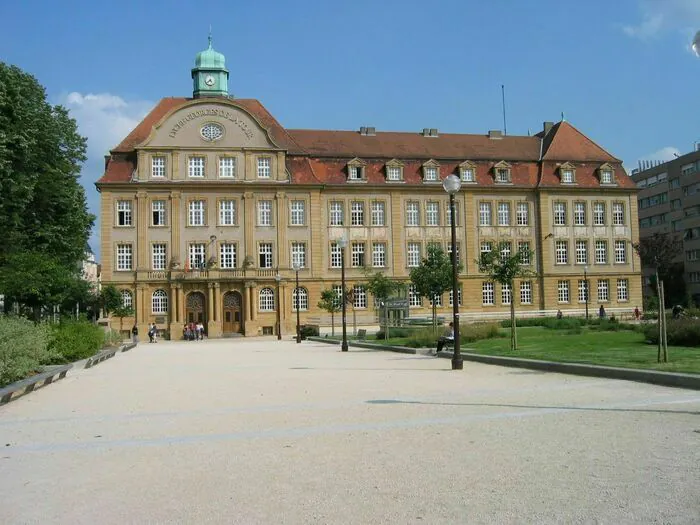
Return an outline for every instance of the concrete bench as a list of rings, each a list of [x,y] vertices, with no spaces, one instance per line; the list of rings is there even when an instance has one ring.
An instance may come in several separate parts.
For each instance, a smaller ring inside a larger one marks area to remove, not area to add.
[[[366,329],[359,329],[356,336],[357,340],[364,341],[366,338],[367,333]]]
[[[119,349],[117,346],[112,348],[108,348],[101,351],[87,359],[84,369],[88,369],[97,364],[105,360],[113,357]]]
[[[49,368],[50,369],[26,379],[18,381],[0,389],[0,404],[4,404],[10,402],[13,398],[33,391],[35,388],[45,386],[53,382],[55,377],[58,380],[64,378],[69,370],[73,367],[73,364],[68,364]],[[14,394],[20,394],[17,396]]]

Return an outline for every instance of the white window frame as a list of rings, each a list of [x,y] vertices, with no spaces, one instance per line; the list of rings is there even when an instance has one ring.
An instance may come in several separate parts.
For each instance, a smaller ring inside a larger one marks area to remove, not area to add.
[[[365,262],[365,242],[353,242],[351,245],[351,266],[356,268],[359,267],[363,267]]]
[[[420,266],[421,260],[421,244],[416,242],[409,242],[407,245],[407,255],[406,262],[408,268],[412,268]]]
[[[561,182],[565,184],[573,184],[575,181],[574,174],[574,170],[570,168],[563,168],[565,169],[561,169]]]
[[[605,217],[606,207],[605,203],[601,202],[595,202],[593,205],[593,214],[594,226],[605,226]]]
[[[577,286],[578,294],[578,303],[585,303],[588,291],[588,284],[586,280],[580,279]]]
[[[372,226],[377,227],[381,227],[385,226],[386,222],[385,201],[372,201],[371,206],[371,222]]]
[[[198,269],[202,269],[206,267],[206,245],[203,243],[194,242],[189,244],[188,251],[188,260],[190,269],[194,270]]]
[[[479,226],[491,226],[492,222],[491,203],[489,202],[479,202]]]
[[[257,179],[271,179],[271,168],[272,162],[270,157],[257,157]]]
[[[558,299],[558,303],[570,303],[570,282],[567,280],[559,280],[557,287]]]
[[[299,311],[307,311],[309,306],[308,290],[306,288],[302,287],[297,288],[295,287],[292,292],[292,311],[295,312],[297,311],[297,293],[298,295],[298,301]]]
[[[472,167],[469,167],[465,168],[461,168],[460,171],[460,177],[463,182],[475,182],[475,169]]]
[[[152,270],[157,271],[162,271],[166,270],[167,262],[167,245],[164,243],[155,243],[151,245],[151,256]]]
[[[367,295],[366,288],[362,285],[353,285],[353,307],[356,309],[367,309]]]
[[[453,291],[454,290],[450,289],[448,295],[448,305],[449,307],[453,307]],[[462,287],[463,286],[459,285],[458,290],[458,306],[462,306]]]
[[[627,244],[625,240],[614,240],[615,264],[623,264],[627,263]]]
[[[237,245],[234,243],[228,243],[227,242],[219,244],[220,264],[220,269],[235,269],[237,266]]]
[[[520,284],[520,304],[525,305],[532,305],[532,285],[531,281],[522,281]]]
[[[166,202],[163,200],[153,200],[151,203],[151,226],[158,227],[165,226],[167,225],[166,208]]]
[[[608,169],[603,169],[600,173],[600,180],[601,184],[613,184],[613,174],[612,170]]]
[[[161,155],[154,155],[151,159],[151,178],[165,178],[166,164],[166,160],[165,156]]]
[[[236,200],[220,200],[219,203],[219,224],[222,226],[235,226],[237,222]]]
[[[532,265],[530,246],[530,241],[518,241],[518,253],[522,254],[521,265]]]
[[[408,292],[409,308],[414,307],[422,307],[422,297],[417,291],[415,285],[409,284],[408,288]]]
[[[301,268],[306,268],[306,242],[292,242],[291,247],[291,259],[292,265]]]
[[[168,314],[168,295],[166,291],[162,289],[158,289],[153,292],[152,297],[152,314]]]
[[[330,268],[341,268],[342,264],[342,249],[338,243],[334,242],[330,244]]]
[[[609,279],[602,279],[598,281],[598,286],[597,284],[598,292],[598,302],[609,302]]]
[[[306,224],[305,220],[306,216],[305,211],[305,206],[306,202],[303,200],[292,200],[290,204],[290,226],[303,226]]]
[[[566,206],[566,202],[561,201],[557,201],[553,203],[554,215],[554,219],[553,224],[556,226],[566,226],[566,217],[567,213]]]
[[[495,304],[494,289],[494,282],[482,282],[482,306],[491,306]]]
[[[439,203],[434,201],[430,201],[425,203],[425,226],[440,226],[439,213]]]
[[[274,290],[269,287],[265,287],[260,290],[259,295],[259,299],[258,310],[261,312],[271,312],[275,311],[275,303],[276,303]]]
[[[372,266],[376,268],[382,268],[386,267],[386,243],[382,242],[374,242],[372,246]]]
[[[435,182],[439,180],[439,174],[437,166],[424,166],[424,181],[429,182]]]
[[[493,245],[492,241],[481,241],[480,246],[480,254],[482,255],[486,253],[490,253],[493,249]]]
[[[498,213],[497,211],[498,219],[498,226],[510,226],[510,216],[511,218],[510,209],[510,202],[498,202]]]
[[[130,290],[122,289],[120,292],[121,301],[122,307],[127,308],[132,308],[133,306],[133,295],[131,291]]]
[[[117,200],[117,226],[122,227],[133,227],[133,220],[132,201],[128,200]]]
[[[585,240],[576,240],[576,264],[588,264],[588,242]]]
[[[556,240],[555,243],[555,263],[560,265],[568,264],[568,241],[564,240]]]
[[[351,226],[364,226],[364,201],[351,201]]]
[[[617,301],[622,302],[629,301],[629,283],[628,279],[617,279]]]
[[[188,218],[189,226],[197,227],[206,225],[205,221],[206,211],[206,202],[203,200],[194,200],[189,202],[189,213]]]
[[[625,226],[625,218],[624,203],[619,202],[615,202],[612,204],[613,216],[613,226]]]
[[[259,268],[268,269],[273,268],[273,244],[269,242],[261,242],[258,246],[258,258]]]
[[[510,284],[506,283],[501,285],[501,305],[510,305],[512,300],[512,292]],[[483,299],[483,285],[482,287],[482,301]]]
[[[219,157],[219,178],[233,179],[236,178],[236,157]]]
[[[529,226],[529,203],[525,202],[517,202],[516,220],[518,226]]]
[[[117,262],[116,271],[131,271],[133,267],[133,246],[130,244],[117,244]]]
[[[188,178],[204,178],[205,174],[205,156],[191,156],[188,160]]]
[[[595,264],[607,264],[608,259],[607,254],[607,241],[603,240],[595,240]]]
[[[272,226],[272,200],[259,200],[257,203],[258,226]]]
[[[329,204],[329,226],[344,226],[344,209],[342,201],[331,201]]]
[[[399,166],[388,166],[387,169],[387,180],[390,181],[400,181],[401,179],[401,167]]]
[[[420,207],[419,202],[415,201],[410,201],[406,203],[406,226],[420,226]]]
[[[586,203],[584,202],[578,201],[574,203],[574,225],[579,226],[586,226]]]

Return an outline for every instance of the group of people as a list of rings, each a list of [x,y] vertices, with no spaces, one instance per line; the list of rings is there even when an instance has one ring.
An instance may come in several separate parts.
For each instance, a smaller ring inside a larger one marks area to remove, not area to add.
[[[147,334],[149,338],[149,343],[157,343],[158,331],[157,327],[155,323],[149,323],[148,328]],[[138,343],[138,328],[136,324],[134,324],[131,330],[132,335],[132,339],[134,343]]]
[[[197,323],[191,322],[185,324],[183,328],[183,338],[188,341],[199,340],[203,340],[205,335],[203,323],[199,322]]]

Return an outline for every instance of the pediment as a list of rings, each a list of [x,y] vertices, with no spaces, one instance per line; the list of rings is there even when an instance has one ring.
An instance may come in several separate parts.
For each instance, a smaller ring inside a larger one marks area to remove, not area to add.
[[[498,169],[502,168],[509,169],[512,167],[511,164],[503,160],[501,161],[500,161],[493,166],[494,169]]]
[[[609,163],[605,162],[607,163],[603,163],[598,169],[601,171],[606,170],[614,171],[615,170],[614,166]]]
[[[386,167],[404,167],[404,163],[399,160],[395,158],[386,162]]]
[[[457,166],[461,169],[472,169],[476,168],[476,164],[470,160],[466,160],[461,163]]]
[[[236,149],[247,148],[279,149],[270,136],[267,130],[247,111],[233,102],[214,100],[198,99],[169,113],[154,126],[149,136],[138,148],[156,148],[160,149],[175,148],[197,149],[216,148]],[[204,131],[206,125],[210,131],[214,129],[216,133]]]
[[[431,159],[427,161],[421,165],[425,168],[432,167],[440,167],[440,163],[438,162],[434,159]]]
[[[561,170],[567,170],[565,169],[571,170],[575,170],[576,168],[572,163],[567,161],[567,162],[564,163],[559,165],[558,169]]]
[[[356,157],[347,162],[347,166],[350,167],[364,167],[368,164],[367,163],[358,157]]]

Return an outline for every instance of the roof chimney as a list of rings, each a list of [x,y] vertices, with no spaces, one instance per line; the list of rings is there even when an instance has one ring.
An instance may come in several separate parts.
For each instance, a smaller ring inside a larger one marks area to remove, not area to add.
[[[489,130],[488,135],[490,139],[502,139],[503,135],[501,130]]]
[[[554,124],[552,121],[545,121],[543,124],[544,137],[545,136],[551,131],[551,130]]]
[[[430,128],[423,128],[422,133],[423,136],[426,137],[430,136]]]

